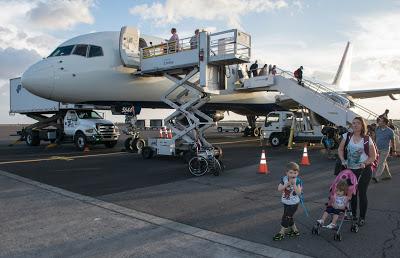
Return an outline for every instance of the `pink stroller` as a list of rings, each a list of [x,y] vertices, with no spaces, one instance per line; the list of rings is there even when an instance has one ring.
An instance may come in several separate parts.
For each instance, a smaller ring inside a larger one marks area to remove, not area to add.
[[[339,182],[346,179],[348,186],[347,195],[350,203],[351,198],[355,195],[357,191],[357,187],[359,178],[349,169],[345,169],[339,173],[335,179],[332,183],[330,187],[330,191],[329,200],[326,206],[332,206],[336,196],[336,187]],[[340,213],[338,218],[339,224],[334,230],[336,231],[334,236],[334,240],[338,241],[342,241],[341,229],[344,221],[346,217],[352,217],[351,210],[347,204],[345,211]],[[321,229],[326,227],[321,225],[318,221],[312,228],[312,234],[316,235],[320,235]],[[356,233],[359,229],[357,223],[353,222],[351,227],[351,231]]]

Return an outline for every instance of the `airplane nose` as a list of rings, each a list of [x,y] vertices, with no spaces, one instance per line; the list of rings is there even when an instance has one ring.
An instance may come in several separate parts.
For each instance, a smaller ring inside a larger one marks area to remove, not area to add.
[[[54,72],[52,67],[46,60],[42,60],[37,63],[32,65],[24,72],[21,78],[21,82],[22,86],[32,93],[38,96],[49,99],[51,98],[54,88]]]

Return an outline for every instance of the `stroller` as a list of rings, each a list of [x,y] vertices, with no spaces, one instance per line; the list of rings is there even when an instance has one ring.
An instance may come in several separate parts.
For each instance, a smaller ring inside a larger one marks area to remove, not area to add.
[[[332,206],[335,199],[336,189],[338,182],[342,180],[346,180],[348,185],[348,189],[347,194],[349,200],[345,209],[344,212],[339,213],[339,219],[338,217],[339,225],[335,228],[331,230],[336,231],[334,238],[335,241],[341,241],[342,239],[341,231],[343,223],[345,220],[345,218],[352,218],[352,213],[349,204],[352,197],[356,194],[358,182],[361,176],[361,174],[359,178],[349,169],[345,169],[339,173],[335,179],[332,183],[330,187],[330,191],[329,200],[326,206]],[[312,235],[320,235],[321,230],[326,227],[317,222],[312,229]],[[357,233],[359,229],[358,224],[352,220],[351,231]]]

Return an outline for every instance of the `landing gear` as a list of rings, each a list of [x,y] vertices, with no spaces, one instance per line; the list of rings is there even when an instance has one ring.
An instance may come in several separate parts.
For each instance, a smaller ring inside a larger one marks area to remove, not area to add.
[[[125,150],[129,152],[137,152],[141,151],[144,146],[146,145],[144,140],[140,137],[140,133],[137,128],[136,124],[137,120],[137,118],[136,114],[132,115],[126,115],[125,118],[125,124],[127,124],[127,128],[123,131],[125,134],[130,136],[124,141]]]
[[[247,116],[246,115],[249,126],[247,126],[244,130],[244,136],[250,136],[259,137],[261,133],[261,128],[256,126],[256,116]]]

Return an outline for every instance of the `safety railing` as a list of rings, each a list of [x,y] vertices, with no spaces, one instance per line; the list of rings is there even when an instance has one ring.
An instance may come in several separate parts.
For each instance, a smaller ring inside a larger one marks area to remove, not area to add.
[[[328,101],[343,109],[355,108],[365,113],[364,118],[368,120],[378,118],[379,115],[368,109],[358,104],[353,102],[349,102],[349,106],[346,104],[338,100],[345,98],[332,89],[320,83],[304,79],[302,81],[302,85],[319,94],[317,95],[324,97]],[[298,80],[295,77],[292,72],[287,71],[277,68],[278,74],[288,79]]]
[[[209,35],[210,40],[209,55],[211,56],[215,56],[232,54],[236,55],[241,58],[245,58],[250,59],[251,53],[251,39],[250,35],[239,31],[235,29],[214,33]]]
[[[178,40],[180,41],[171,41],[164,43],[147,47],[141,49],[141,58],[144,59],[160,56],[166,55],[189,50],[197,49],[198,45],[198,37],[194,36],[192,37],[185,38]]]

